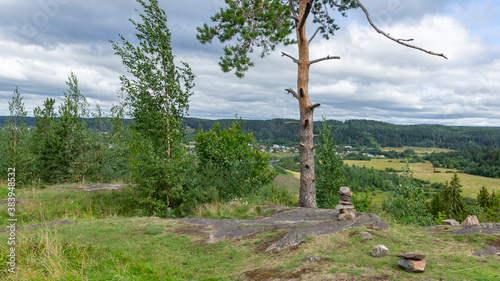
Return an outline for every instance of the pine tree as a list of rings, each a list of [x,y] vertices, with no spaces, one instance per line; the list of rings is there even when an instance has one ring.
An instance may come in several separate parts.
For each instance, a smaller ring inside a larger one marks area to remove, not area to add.
[[[297,66],[297,89],[286,89],[298,102],[300,114],[299,131],[299,144],[301,176],[299,200],[298,206],[313,208],[317,207],[316,196],[316,187],[313,134],[313,112],[320,104],[311,102],[309,90],[309,73],[311,65],[324,61],[341,58],[329,55],[318,59],[310,60],[309,47],[318,32],[326,39],[334,35],[339,28],[332,15],[338,11],[341,16],[347,16],[346,11],[359,7],[365,14],[368,21],[378,33],[399,44],[426,52],[426,53],[446,58],[443,54],[439,54],[408,44],[408,40],[397,39],[375,26],[367,10],[359,0],[334,1],[330,0],[226,0],[224,5],[211,19],[215,26],[204,24],[202,28],[198,28],[198,40],[204,44],[211,43],[214,38],[218,38],[221,43],[228,42],[224,49],[224,53],[219,63],[223,72],[235,71],[236,76],[243,77],[245,72],[254,65],[249,55],[254,52],[254,48],[262,49],[261,57],[268,55],[280,44],[287,45],[297,44],[298,50],[298,58],[282,52],[282,56],[290,58]],[[312,22],[317,25],[316,31],[308,38],[306,26],[308,18],[312,18]],[[289,38],[295,32],[296,39]]]
[[[316,181],[317,203],[319,208],[333,208],[337,205],[339,197],[338,192],[341,186],[346,186],[348,182],[343,169],[343,162],[337,152],[337,146],[332,135],[332,127],[323,117],[322,128],[320,131],[320,139],[316,147],[316,154],[315,158],[316,166]]]

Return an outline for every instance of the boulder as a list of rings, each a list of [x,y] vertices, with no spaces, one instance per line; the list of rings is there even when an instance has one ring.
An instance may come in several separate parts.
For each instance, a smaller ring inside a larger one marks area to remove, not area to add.
[[[400,258],[398,261],[398,265],[402,267],[405,271],[410,272],[415,272],[419,273],[424,272],[425,268],[426,262],[425,260],[413,260],[404,258]]]
[[[389,251],[389,250],[386,246],[382,245],[377,245],[372,248],[372,256],[377,257],[383,257],[388,255]]]
[[[475,225],[480,223],[479,222],[478,219],[476,215],[469,215],[461,224],[461,226],[471,225]]]
[[[446,219],[448,220],[444,220],[441,222],[442,224],[443,225],[456,226],[460,226],[460,223],[454,219]]]
[[[411,252],[403,254],[398,254],[397,257],[403,258],[411,260],[423,260],[424,257],[425,259],[425,255]]]
[[[499,253],[498,249],[497,248],[493,246],[490,246],[480,251],[474,252],[472,255],[479,257],[484,257],[494,255],[498,255]]]

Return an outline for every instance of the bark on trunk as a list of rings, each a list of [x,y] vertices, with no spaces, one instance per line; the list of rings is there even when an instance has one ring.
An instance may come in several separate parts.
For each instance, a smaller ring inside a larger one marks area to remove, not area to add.
[[[298,24],[296,31],[298,42],[299,59],[298,60],[298,73],[297,86],[300,111],[299,140],[300,162],[300,192],[298,206],[300,207],[317,208],[316,198],[315,177],[314,152],[313,135],[313,115],[314,107],[310,101],[308,92],[309,70],[310,63],[309,54],[309,43],[306,37],[306,28],[305,19],[308,15],[307,7],[309,0],[301,0],[299,3],[299,21],[304,20],[303,24]]]

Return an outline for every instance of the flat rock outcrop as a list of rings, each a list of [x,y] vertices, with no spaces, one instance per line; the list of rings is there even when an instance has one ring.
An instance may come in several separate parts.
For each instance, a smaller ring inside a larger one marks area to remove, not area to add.
[[[181,219],[185,224],[202,227],[202,232],[208,235],[207,243],[211,243],[227,239],[238,239],[264,231],[272,231],[283,230],[285,234],[277,241],[268,247],[267,250],[281,250],[286,247],[298,245],[308,236],[316,236],[335,233],[347,228],[364,226],[368,228],[381,230],[389,228],[391,226],[376,214],[356,212],[356,216],[354,220],[338,221],[339,211],[330,209],[318,209],[291,207],[270,206],[268,209],[275,209],[274,213],[268,216],[249,220],[229,219],[191,218]]]
[[[480,224],[468,225],[467,225],[458,230],[451,232],[450,231],[450,235],[455,235],[472,234],[476,234],[480,233],[485,234],[500,234],[500,223],[478,223]]]

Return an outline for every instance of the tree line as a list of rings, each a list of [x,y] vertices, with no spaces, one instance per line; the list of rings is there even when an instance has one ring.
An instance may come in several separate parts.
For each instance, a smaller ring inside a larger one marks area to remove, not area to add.
[[[492,148],[478,148],[476,149],[469,149],[449,152],[433,153],[426,156],[424,158],[432,163],[434,167],[443,167],[451,169],[458,169],[465,173],[475,175],[494,178],[500,178],[500,149]]]
[[[340,145],[349,145],[355,147],[400,147],[404,146],[427,147],[435,147],[459,150],[481,148],[495,148],[500,149],[500,127],[447,126],[439,125],[396,125],[383,122],[364,120],[349,120],[343,121],[330,120],[326,121],[331,125],[334,140]],[[253,134],[258,143],[265,145],[279,144],[291,146],[298,144],[297,126],[287,122],[297,122],[292,119],[273,119],[269,120],[243,120],[245,132]],[[208,130],[216,123],[220,124],[223,129],[229,127],[237,119],[228,119],[212,120],[200,118],[184,117],[182,123],[193,130],[186,135],[187,140],[194,140],[194,135],[197,130]],[[26,117],[25,122],[28,127],[35,127],[35,117]],[[92,127],[95,122],[91,116],[84,118],[88,127]],[[321,122],[316,120],[314,133],[319,134]],[[0,124],[6,125],[8,116],[0,116]],[[127,124],[132,120],[124,118],[124,123]]]

